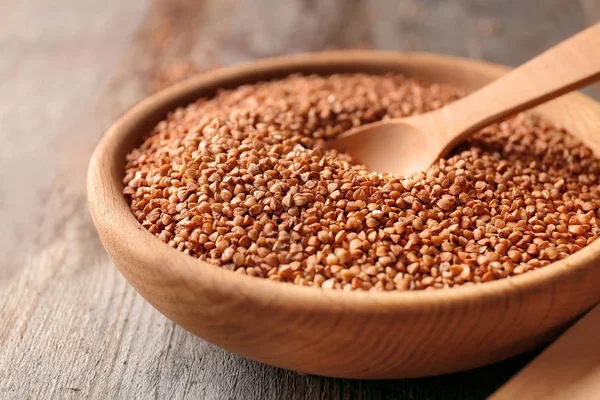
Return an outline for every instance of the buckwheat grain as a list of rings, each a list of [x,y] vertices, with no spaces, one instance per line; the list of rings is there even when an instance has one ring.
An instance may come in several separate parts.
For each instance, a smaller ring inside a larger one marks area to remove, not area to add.
[[[586,146],[563,129],[530,114],[521,114],[507,121],[486,128],[428,169],[403,178],[370,171],[353,163],[348,155],[325,149],[324,142],[353,127],[387,118],[402,117],[436,109],[464,95],[463,91],[453,86],[433,84],[396,75],[337,74],[325,77],[294,75],[275,81],[245,85],[173,111],[127,157],[124,194],[137,220],[152,234],[182,252],[242,274],[306,286],[348,290],[410,290],[444,288],[469,283],[481,283],[525,273],[564,258],[594,241],[598,236],[600,162]]]

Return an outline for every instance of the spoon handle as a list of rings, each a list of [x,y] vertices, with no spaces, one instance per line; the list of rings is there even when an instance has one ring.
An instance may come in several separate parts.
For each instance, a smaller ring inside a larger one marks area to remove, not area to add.
[[[435,112],[437,118],[441,118],[448,128],[447,132],[439,132],[449,143],[447,148],[452,148],[468,135],[488,125],[574,90],[584,87],[600,78],[600,22],[569,38],[484,87],[461,99]]]

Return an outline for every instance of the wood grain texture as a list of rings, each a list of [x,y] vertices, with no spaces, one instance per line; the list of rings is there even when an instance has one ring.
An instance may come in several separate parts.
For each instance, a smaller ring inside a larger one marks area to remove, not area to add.
[[[443,1],[378,0],[364,1],[305,1],[159,0],[151,1],[35,0],[16,2],[1,0],[0,21],[0,141],[0,179],[1,257],[0,273],[0,398],[169,398],[395,398],[481,398],[490,393],[530,359],[530,355],[470,372],[420,380],[371,382],[307,377],[259,364],[222,351],[183,331],[161,316],[129,287],[105,254],[92,227],[85,203],[84,181],[86,165],[94,145],[108,125],[127,108],[150,93],[154,76],[178,59],[190,60],[202,68],[276,54],[334,47],[366,47],[434,51],[516,65],[600,18],[594,1],[549,0],[537,8],[532,2],[456,0]]]

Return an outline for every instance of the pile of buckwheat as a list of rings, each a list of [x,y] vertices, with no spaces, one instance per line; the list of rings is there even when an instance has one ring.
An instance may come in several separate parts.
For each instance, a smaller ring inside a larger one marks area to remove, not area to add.
[[[203,99],[169,114],[127,158],[124,194],[137,220],[152,234],[182,252],[239,273],[302,285],[345,290],[410,290],[440,288],[490,281],[532,271],[576,252],[599,237],[599,161],[582,143],[564,130],[527,113],[519,115],[503,123],[486,128],[426,171],[404,178],[369,171],[346,155],[324,149],[325,141],[355,126],[393,117],[402,117],[435,109],[464,95],[463,91],[450,85],[433,84],[397,75],[338,74],[325,77],[293,75],[281,80],[251,84],[220,92],[212,99]]]

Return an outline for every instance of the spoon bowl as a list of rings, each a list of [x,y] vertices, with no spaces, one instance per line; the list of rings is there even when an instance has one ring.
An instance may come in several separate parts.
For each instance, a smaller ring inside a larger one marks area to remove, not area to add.
[[[431,155],[430,149],[437,143],[429,143],[431,139],[418,122],[421,116],[416,116],[399,120],[390,120],[369,124],[366,131],[361,127],[345,132],[329,143],[331,147],[349,154],[354,160],[358,160],[374,171],[401,174],[405,171],[418,171],[425,170],[435,161],[436,157]],[[387,156],[391,149],[396,149],[395,155]]]

